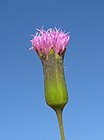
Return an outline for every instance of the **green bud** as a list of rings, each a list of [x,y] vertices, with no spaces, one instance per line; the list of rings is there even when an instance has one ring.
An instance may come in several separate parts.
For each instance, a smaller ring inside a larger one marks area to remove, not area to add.
[[[47,58],[42,61],[44,74],[44,82],[45,94],[45,98],[46,102],[49,106],[55,110],[57,109],[55,108],[60,108],[62,111],[64,107],[68,101],[68,94],[65,80],[64,71],[63,61],[63,57],[57,54],[56,55],[52,49],[51,50],[49,54],[48,54]]]

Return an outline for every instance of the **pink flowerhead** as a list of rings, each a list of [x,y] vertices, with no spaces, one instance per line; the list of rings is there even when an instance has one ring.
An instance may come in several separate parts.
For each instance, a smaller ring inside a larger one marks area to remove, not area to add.
[[[32,44],[32,48],[29,49],[34,49],[39,55],[43,54],[44,55],[48,55],[48,54],[51,48],[52,49],[53,49],[56,54],[62,54],[67,46],[68,46],[69,38],[70,40],[70,36],[67,32],[67,34],[65,33],[61,30],[59,29],[58,31],[55,27],[54,29],[50,28],[46,31],[42,29],[41,30],[37,29],[38,31],[35,36],[33,34],[34,38],[31,40]]]

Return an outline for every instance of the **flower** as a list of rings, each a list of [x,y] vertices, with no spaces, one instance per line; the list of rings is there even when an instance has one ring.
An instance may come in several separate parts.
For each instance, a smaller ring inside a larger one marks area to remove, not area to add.
[[[31,40],[32,46],[30,49],[32,49],[36,51],[42,61],[43,70],[44,74],[44,86],[45,98],[47,105],[51,107],[56,113],[58,119],[60,131],[61,137],[62,140],[65,140],[64,133],[63,125],[62,120],[62,112],[64,108],[68,101],[68,93],[65,79],[64,72],[64,67],[63,62],[64,54],[65,50],[68,45],[69,39],[70,39],[70,35],[68,33],[64,33],[62,30],[55,28],[54,29],[50,28],[46,31],[42,29],[41,30],[37,29],[38,31],[35,36],[33,34],[33,39]]]
[[[32,46],[30,49],[34,49],[38,54],[40,56],[44,55],[46,56],[48,55],[50,50],[53,49],[55,53],[60,55],[61,54],[63,53],[68,44],[70,37],[71,36],[67,33],[64,33],[62,30],[55,28],[54,29],[50,28],[46,31],[42,29],[41,30],[37,29],[38,31],[35,36],[33,34],[33,39],[31,40]]]

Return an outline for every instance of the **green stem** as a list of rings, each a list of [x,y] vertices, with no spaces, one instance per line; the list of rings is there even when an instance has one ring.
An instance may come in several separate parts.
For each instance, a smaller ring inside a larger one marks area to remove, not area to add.
[[[64,131],[63,125],[62,114],[62,110],[59,108],[58,108],[54,111],[56,111],[56,113],[58,121],[60,131],[61,139],[61,140],[65,140]]]

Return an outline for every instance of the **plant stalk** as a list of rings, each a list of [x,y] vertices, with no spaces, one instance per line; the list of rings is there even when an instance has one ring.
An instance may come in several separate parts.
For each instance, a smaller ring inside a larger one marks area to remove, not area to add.
[[[55,110],[58,121],[60,131],[61,139],[61,140],[65,140],[64,130],[62,116],[62,111],[63,113],[62,109],[58,108]]]

